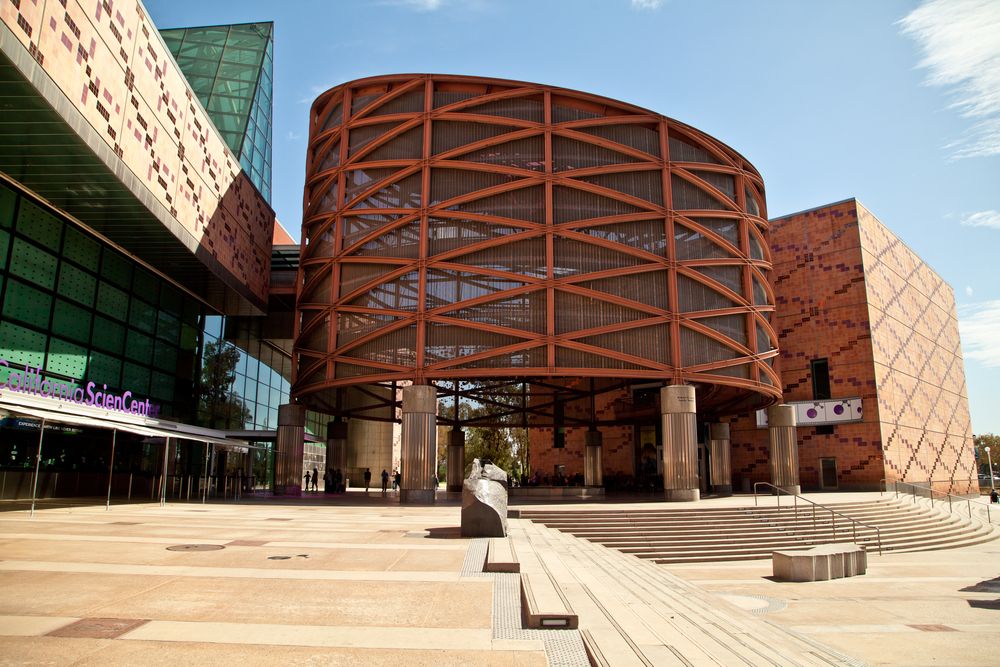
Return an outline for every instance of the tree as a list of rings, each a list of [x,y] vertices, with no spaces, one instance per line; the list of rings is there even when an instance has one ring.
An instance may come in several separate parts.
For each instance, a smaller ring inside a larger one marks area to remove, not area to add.
[[[240,351],[236,348],[218,341],[206,344],[203,360],[199,398],[199,421],[207,427],[221,429],[242,429],[251,419],[251,415],[242,399],[229,390],[236,378],[235,370],[240,359]]]
[[[465,437],[465,457],[464,464],[467,468],[475,458],[487,459],[511,475],[527,472],[527,429],[516,425],[520,423],[520,412],[523,394],[519,385],[490,386],[488,395],[491,402],[482,402],[467,398],[459,403],[459,421],[463,423],[479,420],[498,423],[488,426],[468,425],[464,427]],[[439,427],[439,461],[446,457],[448,439],[446,427]],[[454,405],[442,402],[439,413],[453,415]],[[462,383],[467,386],[473,383]]]
[[[989,459],[991,457],[995,472],[1000,473],[1000,436],[991,433],[974,436],[974,444],[978,467],[984,473],[989,474]],[[984,449],[988,446],[991,451],[989,457]]]

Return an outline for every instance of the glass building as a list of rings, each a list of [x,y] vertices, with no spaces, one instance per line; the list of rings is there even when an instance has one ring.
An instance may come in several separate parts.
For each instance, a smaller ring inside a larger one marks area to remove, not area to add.
[[[271,199],[273,62],[273,22],[169,29],[159,31],[181,70],[231,150],[239,157],[241,166],[267,201]]]

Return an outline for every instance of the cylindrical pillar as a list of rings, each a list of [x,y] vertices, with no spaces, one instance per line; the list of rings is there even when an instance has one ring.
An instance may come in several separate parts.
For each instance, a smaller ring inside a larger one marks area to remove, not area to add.
[[[347,465],[347,453],[348,423],[342,420],[338,417],[334,421],[328,422],[327,429],[326,452],[326,467],[334,471],[339,470],[343,476],[346,473]]]
[[[459,428],[455,428],[449,432],[447,479],[447,491],[460,492],[462,489],[464,479],[465,435],[463,431]]]
[[[800,490],[795,408],[791,405],[782,404],[769,407],[767,412],[770,440],[770,463],[772,484],[788,492],[798,494]]]
[[[664,487],[666,501],[697,501],[700,497],[698,474],[697,431],[695,387],[687,385],[671,385],[660,389],[660,401],[662,417]]]
[[[725,423],[711,423],[710,428],[710,477],[714,492],[720,495],[732,495],[731,462],[730,435],[730,425]]]
[[[595,427],[591,427],[585,434],[584,486],[603,486],[602,461],[602,454],[603,434]]]
[[[402,414],[401,459],[402,488],[400,494],[400,503],[433,503],[435,499],[435,492],[432,478],[436,461],[436,388],[429,385],[413,385],[402,389]]]
[[[277,437],[275,452],[275,472],[274,495],[302,495],[303,473],[304,432],[306,411],[304,406],[292,404],[279,405]]]

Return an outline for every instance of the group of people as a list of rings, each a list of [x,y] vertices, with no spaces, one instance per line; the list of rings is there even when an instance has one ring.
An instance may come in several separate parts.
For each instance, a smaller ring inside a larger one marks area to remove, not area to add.
[[[327,470],[323,477],[324,483],[324,493],[330,494],[337,493],[344,493],[345,489],[344,477],[340,469],[327,468]],[[307,471],[304,476],[305,482],[304,490],[318,492],[319,471],[315,466],[311,472]]]

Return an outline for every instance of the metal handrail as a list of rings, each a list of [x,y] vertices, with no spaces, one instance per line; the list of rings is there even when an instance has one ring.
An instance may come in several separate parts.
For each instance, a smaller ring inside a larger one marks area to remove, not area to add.
[[[929,492],[929,497],[932,509],[934,505],[934,493],[946,496],[948,501],[949,513],[953,513],[952,502],[953,498],[966,503],[968,512],[970,519],[973,518],[971,504],[983,505],[986,507],[987,523],[992,525],[991,512],[990,503],[944,492],[935,490],[932,487],[914,483],[896,481],[894,484],[894,490],[897,497],[899,496],[899,485],[903,485],[911,487],[910,493],[916,503],[917,494],[911,489],[921,489]]]
[[[835,540],[837,536],[836,516],[840,516],[852,523],[852,533],[855,544],[857,541],[857,526],[860,525],[875,531],[879,556],[882,555],[882,545],[880,529],[876,526],[859,521],[845,514],[836,511],[829,507],[805,498],[800,495],[777,486],[768,482],[755,482],[754,487],[754,498],[755,508],[757,505],[758,487],[762,485],[777,491],[777,505],[780,511],[781,506],[780,502],[781,494],[784,493],[793,496],[793,509],[798,519],[797,502],[799,498],[812,505],[813,529],[816,530],[816,507],[818,507],[831,513],[831,530]]]

